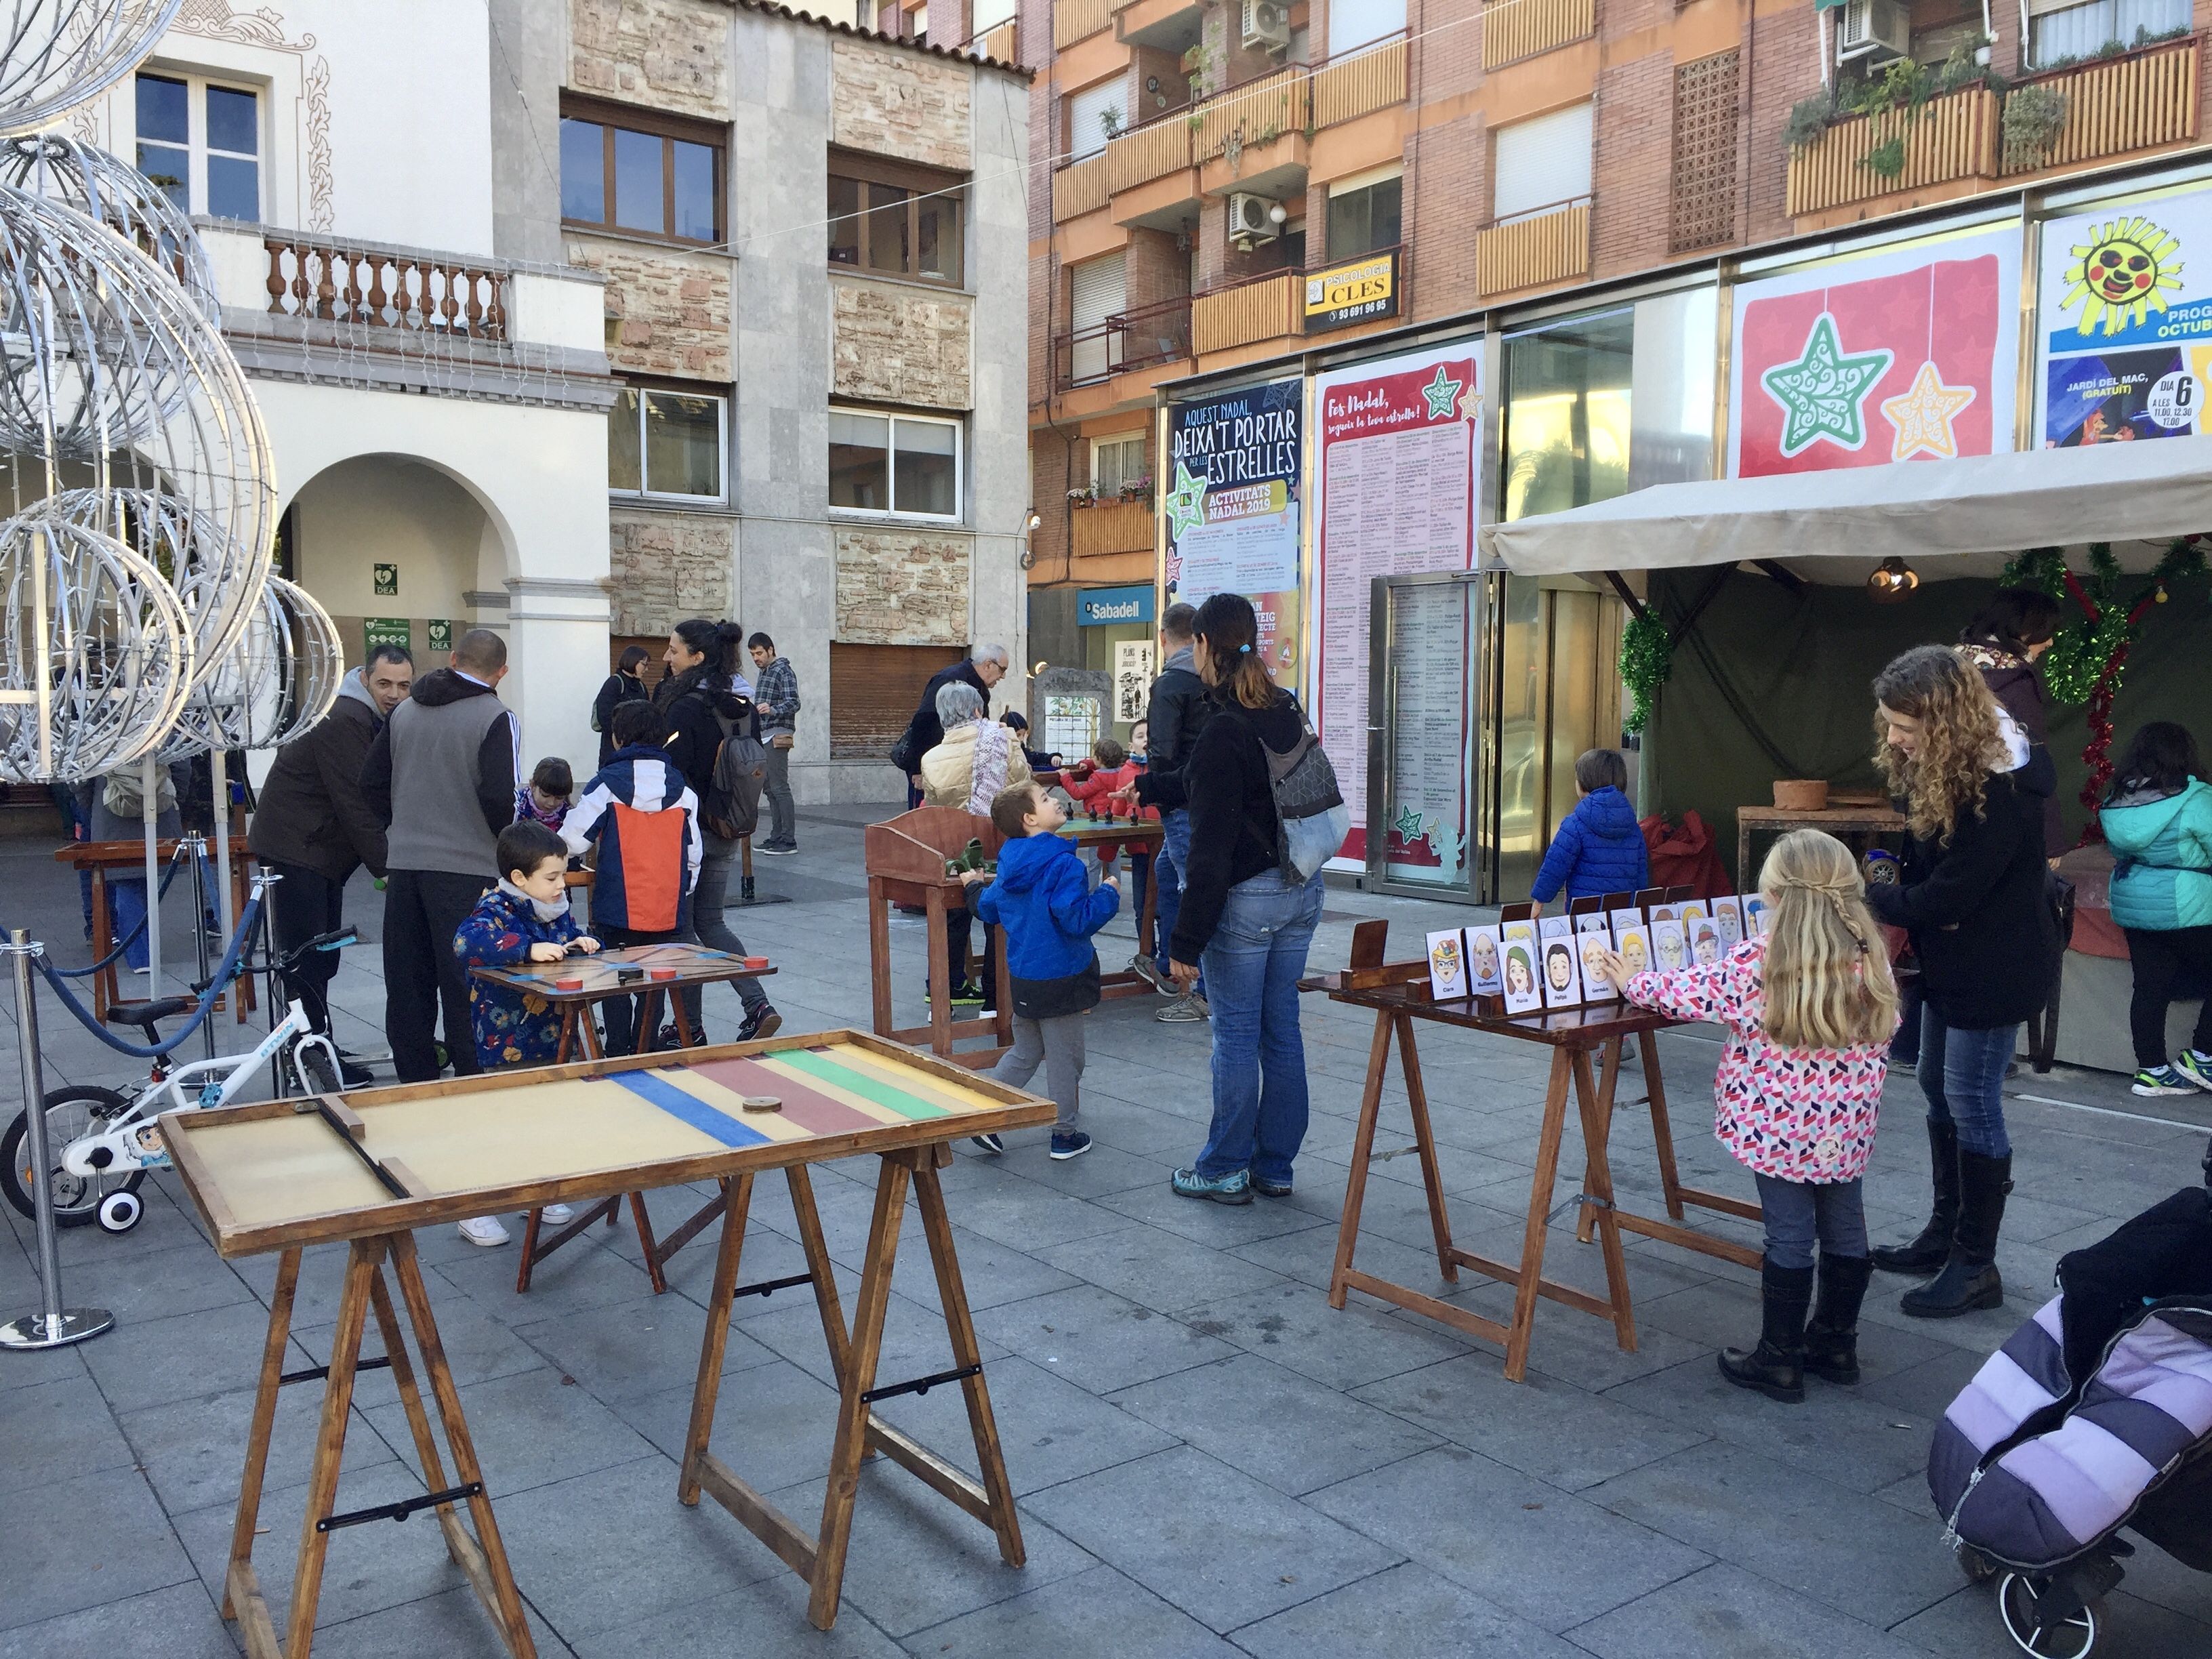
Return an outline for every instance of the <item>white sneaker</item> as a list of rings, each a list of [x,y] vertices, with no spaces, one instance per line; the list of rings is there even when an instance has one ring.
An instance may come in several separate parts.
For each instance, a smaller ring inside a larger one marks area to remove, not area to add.
[[[480,1217],[461,1220],[457,1225],[460,1235],[470,1243],[482,1247],[491,1248],[503,1245],[509,1242],[509,1234],[499,1220],[493,1217]]]
[[[574,1212],[569,1205],[563,1203],[556,1203],[543,1206],[540,1213],[543,1223],[556,1226],[566,1224],[574,1218]]]

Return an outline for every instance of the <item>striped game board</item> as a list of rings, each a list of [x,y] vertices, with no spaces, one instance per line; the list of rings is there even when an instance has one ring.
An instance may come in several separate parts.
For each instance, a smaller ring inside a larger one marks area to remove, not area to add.
[[[797,1141],[994,1109],[1001,1103],[958,1084],[927,1078],[848,1044],[784,1049],[757,1057],[621,1072],[601,1080],[607,1086],[623,1088],[727,1146],[738,1147]],[[744,1111],[740,1097],[776,1097],[782,1105],[775,1111]]]

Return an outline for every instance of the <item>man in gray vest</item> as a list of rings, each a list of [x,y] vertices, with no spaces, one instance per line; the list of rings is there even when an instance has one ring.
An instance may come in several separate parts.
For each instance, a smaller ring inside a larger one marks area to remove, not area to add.
[[[468,982],[452,946],[456,930],[496,877],[496,836],[514,819],[520,775],[519,727],[495,690],[507,669],[506,641],[495,632],[478,628],[462,635],[447,667],[422,675],[377,735],[364,763],[361,787],[370,810],[386,826],[387,879],[383,937],[387,1033],[399,1082],[430,1081],[439,1074],[434,1042],[441,1006],[445,1042],[456,1075],[478,1071],[468,1006]]]

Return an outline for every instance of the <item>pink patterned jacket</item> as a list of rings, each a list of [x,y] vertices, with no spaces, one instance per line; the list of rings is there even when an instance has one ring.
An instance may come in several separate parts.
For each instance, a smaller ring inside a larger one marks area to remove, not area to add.
[[[1868,1044],[1844,1049],[1784,1048],[1772,1042],[1762,1030],[1764,937],[1742,941],[1718,964],[1634,975],[1625,989],[1628,1000],[1684,1019],[1722,1024],[1729,1032],[1716,1077],[1716,1135],[1739,1160],[1756,1173],[1803,1183],[1836,1183],[1859,1177],[1870,1155],[1887,1064],[1887,1045]]]

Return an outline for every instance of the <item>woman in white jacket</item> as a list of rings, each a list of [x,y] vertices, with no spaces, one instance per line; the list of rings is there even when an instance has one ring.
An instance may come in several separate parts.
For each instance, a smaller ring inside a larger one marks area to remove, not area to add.
[[[1033,775],[1018,738],[1010,728],[990,720],[981,693],[964,681],[952,681],[939,690],[935,708],[944,729],[944,739],[923,756],[920,763],[924,805],[956,807],[979,816],[988,816],[992,798],[1006,787],[1029,781]],[[969,912],[964,908],[947,914],[947,973],[955,1002],[975,1000],[977,993],[964,979],[971,931]],[[995,929],[985,926],[980,999],[986,1011],[995,1006]]]

